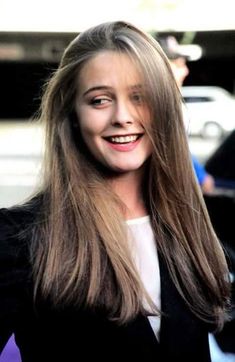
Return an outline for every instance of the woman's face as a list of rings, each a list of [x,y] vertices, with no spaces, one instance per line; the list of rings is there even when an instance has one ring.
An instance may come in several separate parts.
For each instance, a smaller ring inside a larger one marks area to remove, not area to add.
[[[142,167],[151,154],[152,150],[151,143],[144,126],[150,121],[150,113],[146,103],[142,81],[136,67],[128,56],[124,54],[111,51],[103,51],[87,62],[80,72],[78,79],[78,89],[76,101],[76,110],[78,117],[82,136],[88,148],[94,157],[105,166],[115,172],[130,172],[138,170]]]

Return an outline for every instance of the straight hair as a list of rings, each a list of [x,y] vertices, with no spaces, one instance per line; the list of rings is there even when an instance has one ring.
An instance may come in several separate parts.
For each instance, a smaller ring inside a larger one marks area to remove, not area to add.
[[[75,100],[78,86],[78,76],[87,62],[103,51],[121,52],[128,55],[140,72],[143,82],[146,101],[151,113],[151,125],[145,127],[153,146],[153,151],[148,163],[148,170],[143,186],[158,251],[167,265],[171,277],[178,291],[195,315],[206,321],[213,321],[218,328],[223,325],[225,312],[229,295],[228,270],[224,253],[211,224],[202,195],[194,174],[182,114],[182,99],[167,58],[156,40],[129,23],[120,21],[101,24],[82,33],[72,41],[65,51],[58,68],[47,83],[42,100],[40,118],[45,125],[46,143],[45,147],[44,180],[40,193],[42,200],[42,208],[33,232],[32,257],[35,282],[35,297],[39,293],[48,298],[56,305],[88,306],[105,310],[110,319],[114,319],[119,323],[125,323],[140,313],[147,313],[143,306],[143,298],[150,300],[133,263],[128,245],[125,221],[120,211],[123,206],[118,198],[108,186],[103,169],[98,167],[88,153],[79,130],[76,124],[80,122],[75,113]]]

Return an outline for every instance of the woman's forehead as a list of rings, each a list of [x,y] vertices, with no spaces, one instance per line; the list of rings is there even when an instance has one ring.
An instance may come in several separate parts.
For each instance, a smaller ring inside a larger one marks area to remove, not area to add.
[[[127,86],[134,86],[142,84],[141,74],[137,65],[129,55],[115,51],[102,51],[97,54],[88,61],[82,68],[79,75],[78,80],[78,87],[90,86],[94,84],[99,85],[106,85],[115,86],[121,83]]]

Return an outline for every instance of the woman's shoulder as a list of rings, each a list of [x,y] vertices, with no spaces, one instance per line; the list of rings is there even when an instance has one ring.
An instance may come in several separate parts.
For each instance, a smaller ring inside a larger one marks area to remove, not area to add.
[[[4,258],[8,259],[10,256],[16,258],[24,249],[24,253],[28,248],[28,243],[30,240],[30,231],[37,218],[37,214],[40,207],[40,200],[37,198],[35,198],[22,205],[18,205],[7,208],[0,208],[0,259]]]
[[[32,229],[30,226],[34,222],[38,208],[38,201],[35,199],[28,202],[23,205],[19,205],[7,208],[1,208],[0,211],[0,296],[0,324],[4,321],[3,325],[9,323],[6,320],[6,315],[12,316],[12,311],[14,315],[23,308],[28,295],[31,296],[32,274],[30,251],[30,246],[32,238]]]
[[[40,200],[37,196],[24,204],[20,205],[16,205],[8,208],[0,208],[0,238],[5,233],[9,234],[9,233],[13,235],[14,232],[18,232],[26,227],[36,219],[36,216],[40,208]]]

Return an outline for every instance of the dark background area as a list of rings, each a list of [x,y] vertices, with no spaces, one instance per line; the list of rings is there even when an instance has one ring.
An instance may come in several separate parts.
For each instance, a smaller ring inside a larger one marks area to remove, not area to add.
[[[226,89],[230,92],[234,94],[235,92],[235,54],[223,54],[223,46],[221,43],[221,52],[212,56],[206,56],[195,62],[190,62],[189,64],[190,74],[187,80],[187,77],[184,85],[212,85],[219,86]],[[234,53],[235,51],[235,32],[234,34]]]
[[[0,119],[26,119],[32,116],[39,107],[42,86],[51,73],[57,66],[64,49],[67,45],[77,34],[73,33],[30,33],[0,32],[0,88],[1,96]],[[230,31],[213,31],[197,32],[193,34],[193,43],[200,45],[203,51],[203,55],[199,60],[188,62],[190,73],[183,85],[215,85],[220,86],[235,94],[235,31]],[[173,32],[180,43],[187,38],[188,33],[182,32]],[[163,35],[172,34],[172,32],[157,33]]]
[[[57,64],[49,64],[42,62],[6,62],[4,63],[0,63],[1,97],[0,118],[5,119],[23,119],[31,117],[35,113],[39,106],[40,102],[40,96],[42,92],[42,88],[44,83]]]
[[[184,85],[211,85],[219,86],[226,89],[231,93],[235,94],[235,30],[226,30],[222,31],[200,31],[193,34],[182,32],[175,32],[174,34],[180,44],[185,41],[183,40],[192,37],[192,43],[200,45],[203,53],[201,58],[199,60],[188,62],[188,66],[190,70],[190,75],[185,79]],[[170,35],[170,32],[162,32],[161,35]]]

